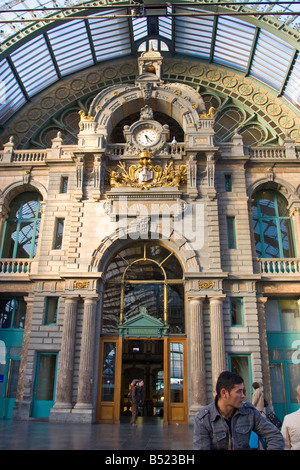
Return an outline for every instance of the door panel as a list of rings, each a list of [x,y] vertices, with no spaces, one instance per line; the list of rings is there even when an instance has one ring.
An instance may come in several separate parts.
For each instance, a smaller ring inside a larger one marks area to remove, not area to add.
[[[119,422],[120,418],[120,394],[121,372],[121,338],[101,338],[100,350],[99,373],[98,391],[97,412],[97,422]]]
[[[155,380],[159,385],[164,384],[164,388],[163,392],[164,396],[163,410],[163,420],[164,424],[185,424],[188,420],[188,402],[187,363],[187,351],[186,338],[174,339],[164,338],[163,359],[163,371],[159,370],[155,376]],[[122,349],[123,337],[105,337],[100,339],[100,351],[98,393],[97,410],[97,421],[107,423],[120,423],[121,386],[122,366]],[[151,339],[138,338],[139,341],[151,341]],[[157,414],[153,411],[153,416]]]
[[[51,407],[53,407],[55,396],[56,368],[57,362],[57,353],[38,353],[36,373],[33,397],[32,412],[32,417],[49,417]]]
[[[166,418],[169,424],[182,424],[187,423],[188,416],[187,395],[187,365],[186,342],[186,338],[167,340],[169,344],[168,349],[167,379],[166,381],[169,389],[167,393],[168,399],[168,413]]]
[[[1,415],[0,418],[7,419],[11,419],[16,398],[17,385],[19,372],[20,360],[9,358],[7,366],[8,364],[7,370],[5,374],[3,374],[3,381],[0,385],[0,411]],[[5,363],[4,365],[0,365],[0,371],[2,366],[3,371],[5,371]]]

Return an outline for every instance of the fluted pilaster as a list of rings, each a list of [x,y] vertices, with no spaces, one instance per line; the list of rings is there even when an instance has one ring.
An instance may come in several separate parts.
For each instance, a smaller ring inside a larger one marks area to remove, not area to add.
[[[81,345],[81,349],[79,371],[78,393],[75,408],[88,409],[92,409],[93,370],[94,362],[95,331],[96,307],[98,296],[90,296],[88,297],[84,297],[84,306],[83,325]]]
[[[191,330],[190,339],[191,337],[190,346],[191,350],[190,359],[191,387],[191,402],[190,413],[194,414],[207,404],[206,399],[206,380],[205,365],[204,342],[203,315],[203,303],[205,299],[205,296],[199,296],[189,298],[190,310],[190,332]]]
[[[57,380],[57,388],[54,408],[62,408],[67,409],[72,407],[73,372],[75,343],[77,307],[78,301],[78,296],[72,297],[65,297],[65,307],[63,331],[61,351],[60,353],[59,372]]]
[[[210,317],[211,339],[211,350],[212,372],[212,381],[213,393],[214,395],[217,379],[220,373],[225,370],[226,366],[225,349],[224,333],[223,318],[223,301],[226,295],[222,296],[213,296],[209,298],[210,304]]]

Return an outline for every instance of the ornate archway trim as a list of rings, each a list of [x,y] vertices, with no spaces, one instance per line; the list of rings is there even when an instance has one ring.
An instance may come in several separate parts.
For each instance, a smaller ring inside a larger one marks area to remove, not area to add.
[[[279,192],[286,198],[289,203],[291,203],[293,199],[297,196],[297,189],[292,185],[283,179],[279,178],[274,175],[274,178],[271,180],[267,178],[262,178],[255,181],[252,185],[248,187],[247,192],[250,201],[254,194],[258,191],[262,189],[273,189]]]
[[[200,265],[196,253],[189,242],[183,237],[173,231],[169,239],[162,238],[162,234],[155,232],[149,232],[148,237],[149,238],[141,237],[139,232],[133,233],[128,230],[125,232],[123,227],[122,230],[117,230],[103,239],[98,247],[94,252],[89,265],[89,272],[105,272],[106,269],[111,260],[121,248],[135,241],[153,241],[163,245],[173,251],[183,266],[184,272],[200,273]]]
[[[175,57],[164,59],[163,81],[180,82],[192,86],[200,92],[213,93],[226,97],[256,116],[257,120],[269,129],[273,136],[279,136],[279,140],[283,141],[285,133],[289,133],[294,140],[300,145],[300,112],[283,97],[278,98],[273,90],[253,77],[247,79],[242,73],[234,72],[228,68],[204,63],[199,60],[180,60]],[[138,72],[136,57],[113,61],[108,64],[101,64],[84,71],[79,72],[70,78],[57,83],[35,97],[18,112],[10,121],[0,138],[2,145],[8,141],[10,136],[13,135],[18,148],[30,148],[30,143],[46,125],[51,125],[53,119],[72,106],[76,105],[79,111],[82,107],[85,99],[95,95],[105,88],[114,84],[115,79],[120,83],[133,83]],[[89,109],[85,109],[86,114]]]

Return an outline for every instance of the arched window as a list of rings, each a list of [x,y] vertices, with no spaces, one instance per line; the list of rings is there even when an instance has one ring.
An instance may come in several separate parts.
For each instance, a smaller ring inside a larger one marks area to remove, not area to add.
[[[295,247],[294,242],[292,221],[289,215],[287,200],[278,192],[272,190],[258,191],[254,196],[253,223],[256,249],[256,253],[259,258],[295,258]]]
[[[11,202],[9,216],[5,223],[2,240],[0,258],[32,258],[35,256],[37,247],[40,225],[41,211],[40,203],[41,197],[38,193],[31,192],[27,192],[19,195]]]
[[[107,270],[103,306],[102,334],[117,334],[119,324],[130,319],[141,313],[141,308],[149,315],[160,320],[169,326],[168,334],[181,334],[185,332],[184,317],[184,296],[183,273],[182,267],[173,252],[158,244],[147,242],[138,242],[120,251],[111,262]]]

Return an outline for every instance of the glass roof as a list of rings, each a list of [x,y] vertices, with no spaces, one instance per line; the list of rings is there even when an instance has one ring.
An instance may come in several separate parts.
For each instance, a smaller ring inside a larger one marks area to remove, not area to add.
[[[0,0],[0,123],[4,124],[12,115],[34,95],[67,75],[108,60],[137,53],[143,41],[151,39],[160,50],[192,56],[198,59],[234,68],[267,84],[300,109],[300,2],[261,1],[251,2],[247,0],[226,1],[218,0],[191,2],[186,1],[165,5],[165,14],[152,15],[147,1],[142,15],[133,14],[132,5],[125,1],[109,0],[109,5],[105,5],[103,0],[90,2],[86,0]],[[158,0],[153,4],[165,4]]]

